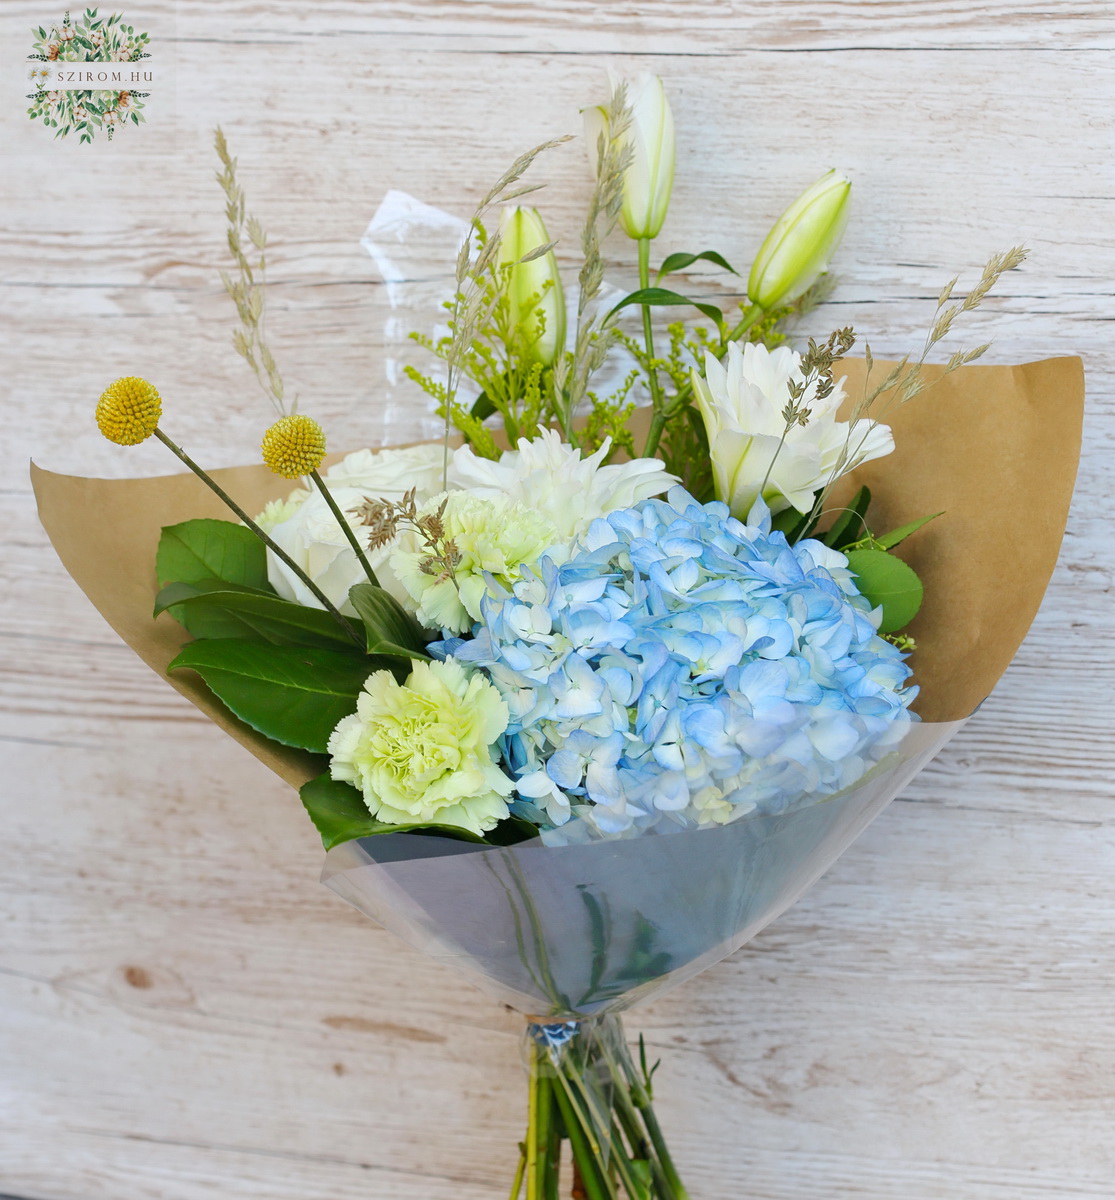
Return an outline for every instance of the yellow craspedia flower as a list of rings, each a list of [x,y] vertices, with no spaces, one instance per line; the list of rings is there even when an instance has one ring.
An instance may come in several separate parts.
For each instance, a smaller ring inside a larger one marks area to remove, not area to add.
[[[302,415],[289,415],[281,418],[265,432],[262,443],[262,454],[264,461],[271,471],[285,478],[292,479],[310,474],[319,467],[326,453],[326,441],[324,433],[319,424],[310,417]]]
[[[114,381],[101,395],[94,413],[98,426],[104,437],[117,445],[128,446],[142,443],[154,433],[161,415],[161,399],[154,385],[140,377],[126,377]]]

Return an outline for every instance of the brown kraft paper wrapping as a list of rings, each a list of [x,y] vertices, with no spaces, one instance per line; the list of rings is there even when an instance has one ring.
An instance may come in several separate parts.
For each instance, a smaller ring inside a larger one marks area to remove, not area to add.
[[[928,722],[965,718],[990,693],[1029,630],[1055,565],[1067,517],[1079,455],[1083,406],[1083,370],[1079,358],[1063,357],[1014,366],[969,365],[945,377],[915,399],[881,417],[893,428],[897,450],[856,470],[842,481],[829,504],[838,504],[862,483],[871,487],[871,526],[879,534],[935,511],[945,512],[899,547],[898,553],[917,571],[925,586],[925,605],[909,629],[918,644],[911,661],[921,692],[913,708]],[[151,618],[156,593],[155,554],[162,527],[198,517],[232,519],[220,500],[190,473],[143,479],[107,480],[53,474],[32,464],[31,474],[41,520],[66,569],[113,628],[149,666],[295,788],[319,772],[319,760],[304,752],[273,743],[228,713],[193,672],[165,672],[187,634],[167,615]],[[213,471],[213,476],[250,513],[292,488],[262,465]],[[850,398],[859,395],[866,366],[861,359],[842,363]],[[881,379],[893,364],[876,362],[871,377]],[[938,378],[941,368],[928,367],[926,380]]]

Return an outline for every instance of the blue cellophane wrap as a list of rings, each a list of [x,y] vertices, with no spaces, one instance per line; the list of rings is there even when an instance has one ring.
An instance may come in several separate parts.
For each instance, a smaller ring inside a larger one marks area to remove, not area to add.
[[[536,1018],[584,1017],[619,1011],[687,979],[735,951],[801,896],[965,722],[914,723],[899,747],[856,784],[833,797],[775,814],[752,814],[726,826],[549,847],[536,839],[509,847],[491,847],[431,836],[385,835],[344,843],[328,852],[322,881],[344,899],[416,948],[459,969],[511,1007]]]

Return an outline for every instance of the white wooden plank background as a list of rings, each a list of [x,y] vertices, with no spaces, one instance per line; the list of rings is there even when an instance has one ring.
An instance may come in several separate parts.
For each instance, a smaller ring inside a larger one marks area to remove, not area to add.
[[[211,465],[251,460],[268,413],[227,342],[231,317],[217,281],[224,236],[209,137],[220,120],[241,158],[243,181],[274,239],[273,332],[289,377],[315,411],[352,445],[423,429],[422,405],[383,410],[383,292],[357,238],[389,186],[464,214],[506,162],[529,143],[578,126],[577,108],[599,94],[603,66],[660,71],[669,85],[683,142],[664,249],[715,247],[745,263],[787,197],[833,163],[854,174],[857,209],[838,263],[841,285],[815,332],[850,320],[884,354],[919,341],[941,281],[1016,240],[1035,251],[967,335],[993,334],[995,362],[1080,352],[1088,372],[1089,412],[1077,500],[1049,598],[1013,667],[971,725],[808,896],[742,953],[632,1018],[663,1057],[659,1103],[695,1200],[1068,1200],[1115,1197],[1115,879],[1112,578],[1113,388],[1115,10],[1100,0],[962,4],[952,0],[647,2],[400,0],[291,5],[185,0],[177,7],[177,141],[167,154],[158,129],[131,131],[119,155],[2,146],[2,361],[0,672],[0,1191],[27,1200],[325,1200],[494,1200],[505,1196],[525,1103],[515,1018],[350,911],[316,882],[321,856],[295,797],[131,657],[64,574],[35,519],[25,462],[120,476],[168,469],[156,446],[125,453],[99,442],[89,416],[103,383],[125,372],[154,377],[170,404],[165,424]],[[542,166],[552,231],[572,245],[588,186],[579,149],[570,146]],[[343,55],[350,68],[299,85],[302,62]]]

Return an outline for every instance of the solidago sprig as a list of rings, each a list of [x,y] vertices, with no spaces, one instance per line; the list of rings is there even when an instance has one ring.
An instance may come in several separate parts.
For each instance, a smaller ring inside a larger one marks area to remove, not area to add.
[[[455,274],[456,288],[451,307],[451,337],[446,349],[447,377],[444,405],[444,482],[448,477],[449,441],[455,418],[461,416],[456,400],[456,389],[465,358],[476,340],[478,331],[488,324],[499,301],[499,292],[486,286],[487,277],[498,262],[501,237],[499,229],[489,235],[484,226],[484,218],[493,205],[513,200],[537,190],[539,185],[515,186],[540,154],[570,140],[568,135],[546,141],[519,156],[499,178],[477,205],[456,259]],[[551,244],[535,248],[530,257],[538,257],[553,248]]]

